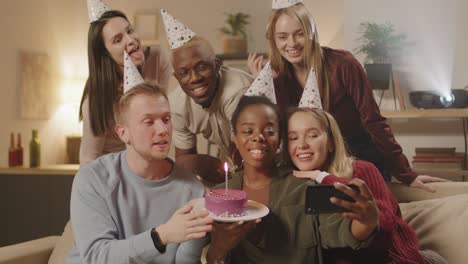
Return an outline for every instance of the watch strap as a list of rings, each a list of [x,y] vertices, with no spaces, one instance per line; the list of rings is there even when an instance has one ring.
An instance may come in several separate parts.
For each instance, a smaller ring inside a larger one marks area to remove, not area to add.
[[[151,237],[154,245],[157,250],[162,254],[166,252],[166,245],[164,245],[161,241],[160,237],[154,226],[151,230]]]

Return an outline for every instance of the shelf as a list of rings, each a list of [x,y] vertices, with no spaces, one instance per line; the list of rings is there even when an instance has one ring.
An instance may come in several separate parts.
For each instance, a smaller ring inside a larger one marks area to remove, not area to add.
[[[74,176],[77,172],[79,168],[79,164],[58,164],[56,165],[47,165],[40,167],[36,168],[22,167],[14,167],[0,168],[0,175],[63,175]]]
[[[391,119],[400,118],[464,118],[468,117],[468,108],[463,108],[461,109],[417,109],[395,110],[382,110],[381,113],[384,117]]]

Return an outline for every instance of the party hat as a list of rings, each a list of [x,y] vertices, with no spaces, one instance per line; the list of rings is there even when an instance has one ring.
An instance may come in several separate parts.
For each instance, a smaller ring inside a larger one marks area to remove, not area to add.
[[[314,17],[311,15],[309,16],[311,27],[311,34],[309,34],[309,38],[312,40],[316,32],[316,25]]]
[[[245,95],[250,96],[254,95],[259,96],[264,96],[268,98],[274,103],[276,104],[276,98],[273,79],[272,74],[272,70],[270,62],[268,62],[264,67],[252,84],[250,86]]]
[[[289,7],[301,2],[304,2],[301,0],[273,0],[272,3],[272,9],[280,9]]]
[[[95,21],[99,20],[103,13],[104,13],[107,11],[111,10],[105,3],[100,0],[87,0],[88,12],[89,22],[91,23]]]
[[[171,48],[171,49],[175,49],[183,45],[189,41],[195,34],[194,32],[166,11],[167,10],[162,9],[161,10],[162,17],[166,32],[166,35]]]
[[[315,72],[315,71],[312,67],[305,85],[305,86],[301,99],[299,103],[299,107],[314,108],[318,108],[322,109],[320,94],[316,77]]]
[[[144,81],[140,73],[132,61],[130,57],[126,51],[124,51],[124,93],[126,92],[137,85],[143,83]]]

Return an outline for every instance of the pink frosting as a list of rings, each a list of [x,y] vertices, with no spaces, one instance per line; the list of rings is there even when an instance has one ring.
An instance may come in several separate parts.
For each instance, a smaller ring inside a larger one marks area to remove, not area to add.
[[[217,215],[227,214],[229,216],[239,215],[243,215],[245,211],[247,203],[247,193],[241,190],[228,189],[226,193],[226,189],[213,189],[208,192],[205,197],[205,206],[207,210]]]

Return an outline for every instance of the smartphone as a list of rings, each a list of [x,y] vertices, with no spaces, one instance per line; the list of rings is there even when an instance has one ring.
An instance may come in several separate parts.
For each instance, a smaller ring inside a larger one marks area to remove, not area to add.
[[[307,214],[320,214],[335,213],[344,212],[348,211],[344,208],[331,203],[330,198],[334,197],[348,201],[354,202],[355,200],[343,192],[337,189],[332,185],[309,185],[306,190],[306,206],[305,210]],[[359,188],[354,185],[346,185],[351,188],[356,192],[359,193]]]

